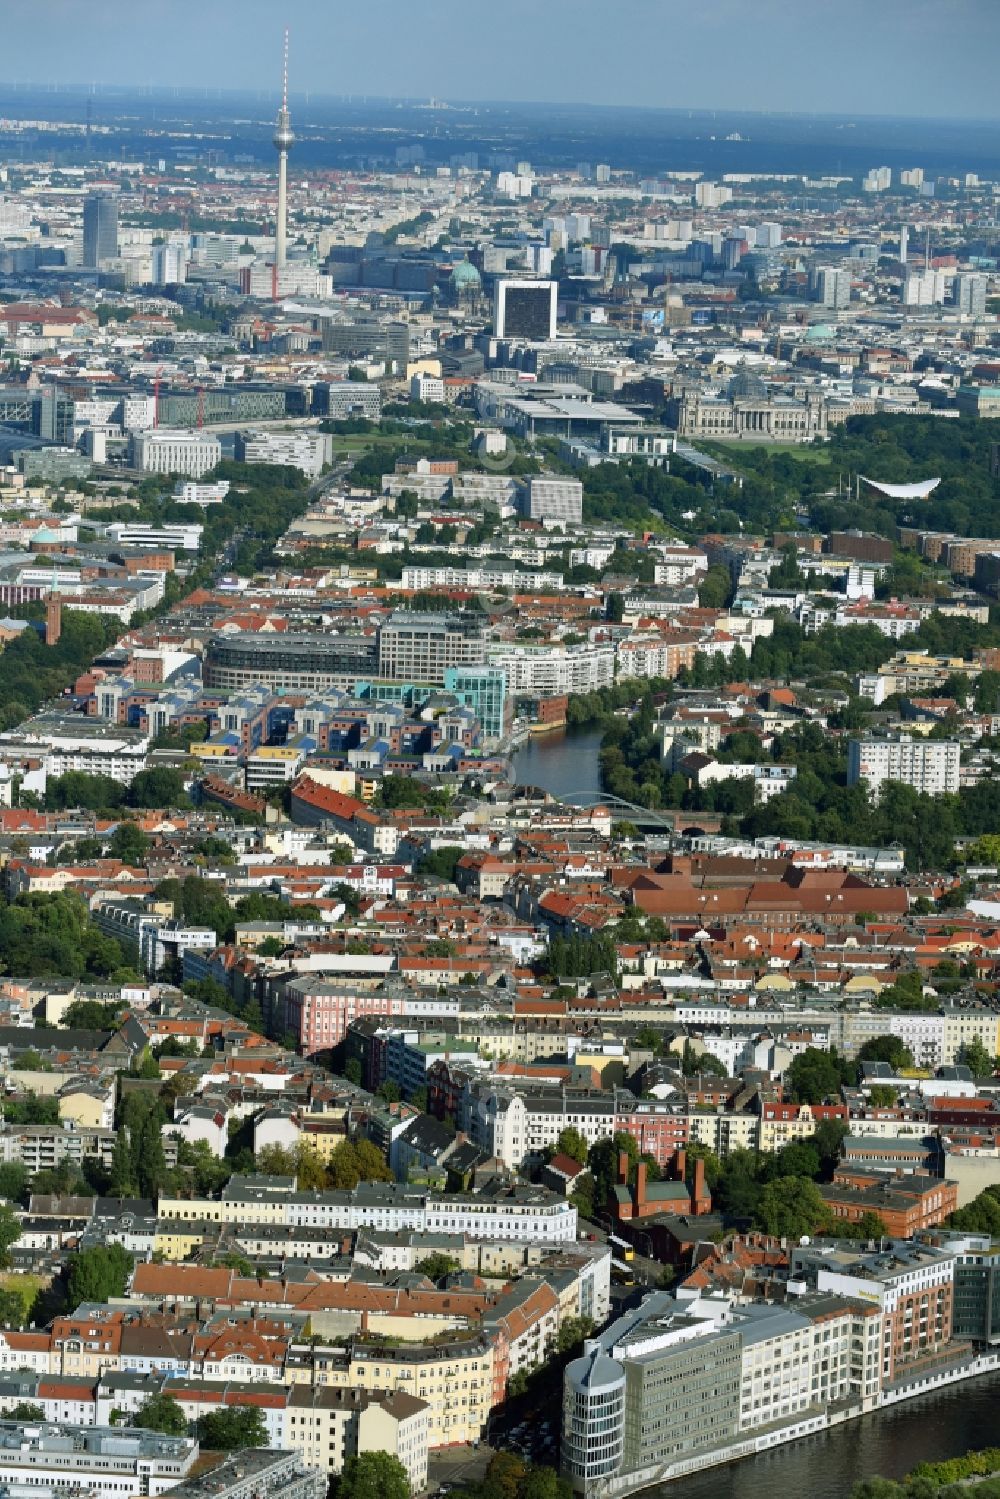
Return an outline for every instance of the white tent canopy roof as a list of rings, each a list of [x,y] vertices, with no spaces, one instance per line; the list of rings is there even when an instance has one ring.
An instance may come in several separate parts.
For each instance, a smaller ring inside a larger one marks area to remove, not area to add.
[[[939,477],[912,484],[892,484],[874,480],[862,475],[861,478],[863,482],[888,498],[903,500],[916,499],[927,499],[941,481]]]

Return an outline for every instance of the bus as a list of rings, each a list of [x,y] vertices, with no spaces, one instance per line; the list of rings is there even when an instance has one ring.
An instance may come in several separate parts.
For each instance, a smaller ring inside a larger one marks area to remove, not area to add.
[[[612,1247],[614,1251],[618,1251],[621,1257],[627,1262],[633,1262],[635,1253],[634,1248],[628,1241],[621,1237],[614,1234],[608,1233],[608,1242]]]

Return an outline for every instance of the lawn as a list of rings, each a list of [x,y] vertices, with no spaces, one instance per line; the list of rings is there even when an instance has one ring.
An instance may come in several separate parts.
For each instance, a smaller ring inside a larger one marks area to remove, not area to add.
[[[702,451],[722,462],[739,465],[740,454],[763,452],[770,454],[785,454],[801,462],[830,465],[830,448],[825,444],[805,444],[799,445],[775,442],[769,443],[752,443],[735,440],[731,442],[708,442],[698,441],[694,444]]]

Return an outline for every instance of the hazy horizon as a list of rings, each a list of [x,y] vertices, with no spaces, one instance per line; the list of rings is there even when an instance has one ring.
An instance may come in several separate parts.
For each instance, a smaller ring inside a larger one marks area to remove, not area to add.
[[[4,79],[22,86],[208,89],[280,95],[282,27],[291,28],[291,88],[293,95],[364,96],[389,100],[434,97],[464,103],[629,107],[747,113],[992,121],[1000,115],[995,76],[1000,46],[999,0],[856,0],[754,0],[719,0],[697,13],[680,0],[620,0],[613,13],[595,0],[553,0],[542,10],[528,0],[510,0],[501,10],[480,0],[436,0],[423,11],[401,0],[384,0],[380,6],[320,10],[313,0],[173,0],[168,8],[137,0],[125,14],[115,0],[36,0],[4,18]]]

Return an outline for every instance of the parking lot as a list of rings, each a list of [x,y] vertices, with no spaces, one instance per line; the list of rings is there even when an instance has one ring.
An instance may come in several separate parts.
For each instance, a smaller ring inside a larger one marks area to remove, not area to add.
[[[531,1462],[555,1466],[558,1459],[558,1435],[556,1419],[547,1417],[539,1421],[536,1415],[522,1418],[519,1423],[511,1427],[502,1443],[503,1449],[514,1452]],[[501,1446],[497,1433],[493,1440],[496,1446]]]

